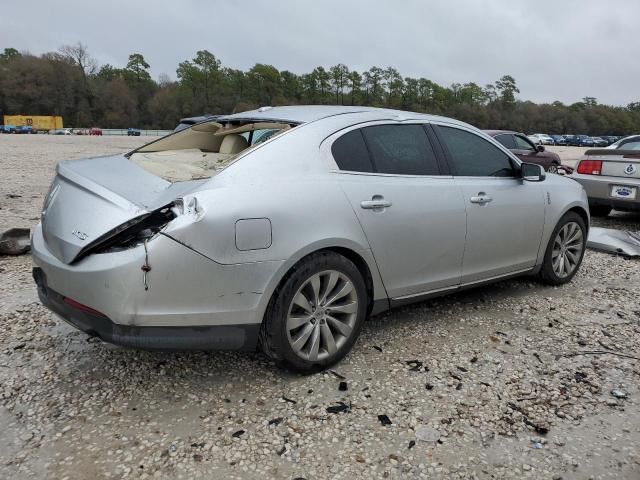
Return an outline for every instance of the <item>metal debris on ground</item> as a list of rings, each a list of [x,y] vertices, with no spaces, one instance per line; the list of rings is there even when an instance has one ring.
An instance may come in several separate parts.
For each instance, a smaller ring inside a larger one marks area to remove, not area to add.
[[[587,242],[587,247],[596,250],[631,257],[640,256],[640,232],[635,232],[596,227],[592,227],[589,232]]]
[[[11,228],[0,234],[0,255],[19,255],[27,253],[30,249],[30,229],[26,228]]]

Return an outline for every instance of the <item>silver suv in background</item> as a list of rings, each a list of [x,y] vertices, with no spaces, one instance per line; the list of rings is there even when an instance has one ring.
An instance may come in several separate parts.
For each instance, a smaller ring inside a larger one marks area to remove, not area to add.
[[[409,112],[361,107],[298,106],[259,109],[202,122],[143,146],[129,154],[60,163],[32,240],[34,276],[42,302],[75,327],[112,343],[144,349],[261,349],[278,363],[302,372],[316,371],[338,362],[353,346],[366,318],[389,308],[520,275],[536,275],[546,284],[559,285],[572,280],[582,262],[589,223],[587,199],[581,185],[558,175],[547,175],[539,165],[522,163],[513,153],[474,127],[451,119]]]

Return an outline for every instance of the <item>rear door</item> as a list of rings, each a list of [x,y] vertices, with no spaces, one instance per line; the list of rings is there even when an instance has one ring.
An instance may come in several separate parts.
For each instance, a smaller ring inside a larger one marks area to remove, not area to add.
[[[429,291],[455,286],[460,282],[466,225],[465,206],[460,189],[455,185],[452,177],[439,161],[429,136],[433,134],[426,125],[415,123],[395,122],[371,125],[343,131],[330,138],[332,155],[337,167],[335,172],[367,237],[389,296],[394,299],[411,297]]]
[[[451,167],[456,185],[463,194],[467,215],[467,231],[461,283],[471,283],[529,269],[535,265],[543,231],[545,206],[542,187],[539,183],[522,181],[518,176],[516,165],[504,151],[471,129],[444,123],[435,127]]]

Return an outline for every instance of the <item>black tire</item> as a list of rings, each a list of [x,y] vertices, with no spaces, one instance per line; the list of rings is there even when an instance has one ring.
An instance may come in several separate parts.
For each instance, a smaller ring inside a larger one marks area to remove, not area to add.
[[[590,205],[589,208],[591,216],[596,217],[607,217],[610,213],[612,209],[610,206],[602,205]]]
[[[556,226],[550,238],[546,249],[542,267],[539,274],[539,277],[543,283],[554,286],[565,284],[572,280],[579,269],[583,259],[586,248],[587,234],[587,230],[583,218],[575,212],[567,212],[560,220]],[[554,243],[559,231],[568,223],[573,222],[578,224],[582,233],[582,248],[577,265],[569,275],[564,277],[557,275],[553,268],[552,261],[552,255]]]
[[[302,373],[313,373],[328,368],[342,359],[351,349],[358,337],[367,314],[368,298],[365,282],[358,268],[348,259],[334,252],[325,251],[312,254],[302,260],[292,268],[273,295],[262,323],[260,334],[260,347],[265,354],[276,362],[278,366]],[[287,330],[287,319],[294,297],[299,290],[309,279],[315,275],[329,270],[336,271],[346,276],[353,286],[357,297],[357,312],[351,333],[333,355],[314,361],[302,358],[292,348]]]

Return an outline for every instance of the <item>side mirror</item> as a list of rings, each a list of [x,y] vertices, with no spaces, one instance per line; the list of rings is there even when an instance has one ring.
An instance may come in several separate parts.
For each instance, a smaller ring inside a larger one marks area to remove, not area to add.
[[[540,144],[536,146],[536,150],[541,153],[545,151],[545,146]]]
[[[540,182],[545,180],[546,174],[543,167],[539,165],[530,163],[522,163],[520,168],[521,178],[526,181],[536,182]]]

